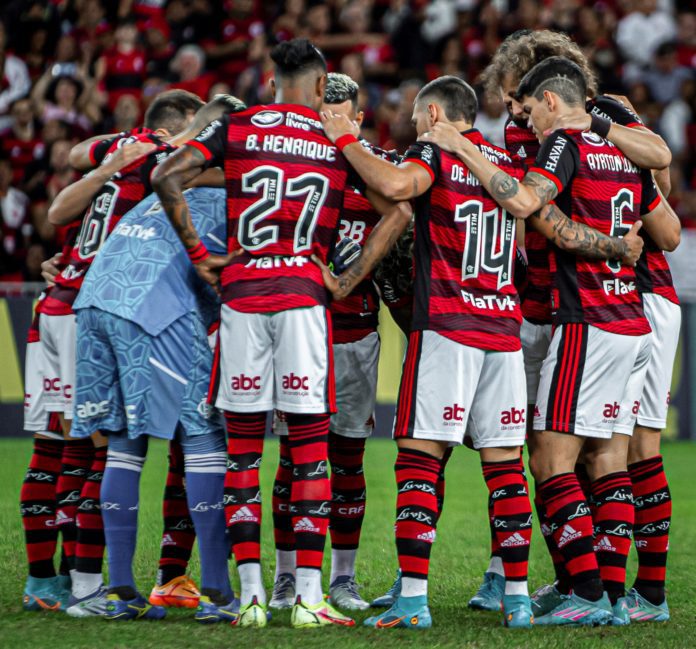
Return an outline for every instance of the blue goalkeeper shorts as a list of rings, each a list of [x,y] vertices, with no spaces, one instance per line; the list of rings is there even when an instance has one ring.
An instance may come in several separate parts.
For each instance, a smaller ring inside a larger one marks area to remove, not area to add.
[[[172,440],[179,423],[189,437],[223,430],[218,412],[206,404],[212,364],[212,355],[204,325],[195,314],[185,314],[156,336],[151,336],[137,324],[93,307],[77,311],[77,352],[75,406],[71,437],[86,437],[97,431],[105,433],[127,430],[130,438],[146,435]]]

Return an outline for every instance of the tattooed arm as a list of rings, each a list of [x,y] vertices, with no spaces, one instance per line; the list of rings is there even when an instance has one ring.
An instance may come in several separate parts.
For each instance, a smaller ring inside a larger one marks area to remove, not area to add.
[[[514,216],[520,218],[526,218],[540,209],[557,195],[558,189],[552,181],[538,173],[528,173],[521,183],[487,159],[475,144],[460,135],[458,131],[450,124],[436,123],[431,130],[419,139],[433,143],[457,156],[470,170],[501,207]]]
[[[386,200],[379,195],[372,191],[368,191],[367,196],[376,211],[383,215],[364,244],[359,257],[339,276],[335,277],[328,268],[317,256],[311,257],[321,269],[325,285],[333,295],[334,299],[341,300],[348,296],[361,281],[367,276],[394,245],[409,224],[412,214],[412,210],[409,202],[400,202],[396,203]]]
[[[151,179],[153,187],[159,198],[163,208],[176,233],[189,254],[200,277],[216,289],[218,287],[220,270],[230,262],[231,256],[224,257],[213,255],[208,255],[199,260],[190,254],[194,251],[204,250],[199,235],[192,222],[188,206],[182,191],[183,186],[201,173],[206,161],[204,155],[193,146],[183,146],[155,168]]]
[[[529,220],[530,225],[563,250],[590,259],[619,260],[624,265],[635,266],[643,247],[643,240],[638,233],[643,222],[637,221],[623,238],[608,236],[594,229],[570,219],[554,205],[547,205],[538,212],[532,215]]]

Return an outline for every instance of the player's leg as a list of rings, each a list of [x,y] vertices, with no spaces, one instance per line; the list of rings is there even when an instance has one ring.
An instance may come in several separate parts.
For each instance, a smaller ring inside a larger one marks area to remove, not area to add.
[[[574,470],[577,459],[587,438],[610,439],[619,413],[626,386],[638,352],[639,339],[612,334],[587,325],[572,324],[559,327],[555,330],[548,356],[543,365],[534,424],[535,432],[534,451],[530,462],[556,545],[563,558],[572,588],[571,595],[562,595],[534,603],[537,624],[607,624],[614,618],[611,605],[604,591],[593,541],[593,523],[589,506]]]
[[[431,331],[411,332],[404,362],[394,429],[398,450],[395,467],[397,485],[396,544],[401,574],[401,589],[392,607],[380,615],[366,619],[365,625],[381,628],[403,627],[412,628],[429,628],[432,623],[428,606],[428,581],[430,552],[435,539],[439,510],[437,485],[440,479],[446,448],[463,441],[472,401],[485,355],[483,351],[465,347]]]
[[[226,521],[241,582],[239,626],[261,627],[266,625],[266,594],[262,580],[260,544],[261,498],[259,475],[266,422],[266,412],[273,409],[273,376],[272,341],[269,316],[241,313],[223,305],[218,339],[220,360],[212,382],[217,386],[216,406],[225,412],[228,461],[224,492]]]
[[[149,601],[155,605],[194,608],[198,606],[199,591],[196,585],[186,573],[196,535],[187,502],[187,496],[184,480],[184,455],[179,440],[170,440],[168,459],[168,470],[163,499],[163,515],[164,527],[162,535],[157,581],[150,594]]]
[[[671,494],[660,451],[660,435],[666,424],[674,361],[678,344],[681,319],[681,308],[657,294],[643,295],[645,312],[653,331],[653,346],[635,429],[629,445],[629,468],[635,502],[635,516],[634,539],[638,557],[638,570],[633,587],[629,592],[628,603],[632,621],[665,621],[669,619],[669,610],[665,596],[665,582],[672,508]]]
[[[378,334],[374,332],[358,341],[351,343],[334,345],[337,413],[331,416],[329,440],[329,458],[331,469],[331,489],[332,499],[330,521],[332,556],[329,593],[331,601],[338,607],[353,610],[366,610],[370,605],[360,597],[355,579],[355,566],[366,503],[366,486],[363,463],[366,440],[374,428],[374,412],[376,400],[377,374],[380,347]]]
[[[278,435],[279,443],[279,462],[273,486],[272,508],[276,561],[273,592],[269,604],[269,608],[282,609],[292,607],[296,598],[295,579],[296,562],[295,543],[290,502],[293,474],[293,468],[287,434],[286,414],[274,411],[273,432]]]

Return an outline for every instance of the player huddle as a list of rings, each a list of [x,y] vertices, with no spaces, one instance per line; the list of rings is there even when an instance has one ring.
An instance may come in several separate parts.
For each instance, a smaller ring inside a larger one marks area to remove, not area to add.
[[[94,138],[73,148],[70,163],[89,173],[58,196],[48,217],[55,223],[76,223],[74,236],[51,273],[58,271],[37,307],[27,352],[26,428],[35,432],[34,452],[20,498],[30,567],[23,601],[28,610],[52,609],[113,620],[163,618],[166,606],[196,606],[195,620],[263,628],[270,618],[269,608],[292,608],[292,627],[356,624],[343,611],[387,608],[364,623],[375,628],[429,628],[428,563],[445,497],[445,468],[454,446],[465,444],[479,453],[488,494],[492,557],[470,607],[502,612],[505,626],[626,624],[670,619],[664,589],[671,502],[660,451],[681,314],[663,252],[679,245],[680,223],[665,199],[669,150],[622,102],[596,94],[594,78],[580,50],[561,33],[523,31],[504,41],[483,77],[488,91],[501,93],[509,110],[505,151],[487,142],[475,128],[476,94],[462,79],[446,75],[425,85],[414,101],[413,122],[419,138],[402,157],[378,149],[359,137],[358,86],[346,75],[327,74],[324,56],[306,39],[284,42],[273,50],[275,104],[248,108],[230,96],[206,104],[181,90],[157,97],[138,131]],[[392,589],[369,604],[358,592],[355,565],[366,502],[363,454],[374,424],[380,298],[408,337],[393,433],[397,443],[395,535],[399,569]],[[139,481],[150,436],[171,440],[160,570],[149,601],[136,590],[132,567],[136,541]],[[268,412],[281,448],[272,501],[276,563],[273,593],[266,596],[260,562],[261,495],[259,473]],[[527,580],[533,513],[521,453],[527,442],[536,510],[557,578],[529,596]],[[199,539],[201,590],[185,574],[194,538]],[[329,598],[323,596],[321,568],[327,531],[332,542]],[[640,564],[633,588],[626,588],[626,560],[634,542]],[[235,597],[226,567],[231,545],[242,589]],[[60,529],[63,553],[59,575],[52,564]],[[102,585],[102,557],[106,545],[110,585]]]

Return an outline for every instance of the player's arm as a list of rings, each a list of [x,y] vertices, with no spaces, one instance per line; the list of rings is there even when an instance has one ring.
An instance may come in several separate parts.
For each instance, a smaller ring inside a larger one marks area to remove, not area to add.
[[[156,149],[156,144],[147,142],[133,142],[120,148],[105,162],[82,178],[63,189],[55,198],[48,211],[48,221],[54,225],[65,225],[75,220],[88,208],[94,196],[113,175],[139,158],[147,155]]]
[[[102,148],[104,153],[100,155],[102,159],[113,140],[124,134],[116,133],[109,135],[101,135],[92,137],[73,146],[69,154],[69,164],[75,169],[79,171],[87,171],[95,167],[99,164],[100,160],[95,158],[95,154]]]
[[[623,238],[608,236],[592,228],[568,218],[555,204],[548,204],[529,218],[528,223],[562,250],[590,259],[619,260],[623,265],[635,266],[643,248],[643,239],[637,234],[641,226],[641,220],[634,223],[630,230]]]
[[[558,194],[559,189],[556,183],[541,173],[528,171],[521,183],[487,159],[473,143],[462,136],[453,125],[438,123],[420,139],[436,144],[442,149],[453,153],[465,164],[499,205],[518,218],[526,218],[538,211]]]
[[[327,136],[340,150],[368,187],[391,201],[403,201],[419,196],[427,191],[433,183],[433,177],[427,168],[417,163],[406,162],[398,166],[371,153],[361,145],[356,136],[358,131],[356,125],[344,115],[338,115],[328,112],[322,112],[321,116],[324,129]]]
[[[674,251],[680,243],[681,225],[679,218],[670,205],[664,198],[649,172],[644,171],[641,201],[641,218],[644,223],[644,229],[659,248],[664,251]]]
[[[337,300],[347,297],[355,288],[374,268],[393,246],[407,227],[412,217],[412,211],[410,203],[403,201],[397,203],[386,200],[376,192],[368,190],[366,195],[375,209],[382,217],[371,233],[364,245],[358,258],[339,277],[334,277],[326,265],[316,256],[312,257],[321,269],[325,285]]]

